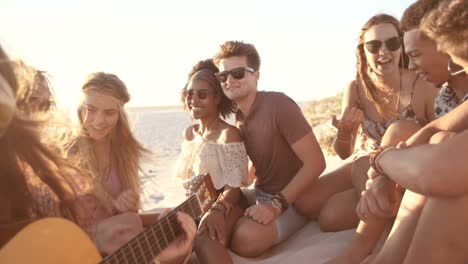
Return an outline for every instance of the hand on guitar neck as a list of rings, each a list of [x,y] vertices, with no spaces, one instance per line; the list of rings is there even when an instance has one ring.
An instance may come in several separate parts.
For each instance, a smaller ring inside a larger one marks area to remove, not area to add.
[[[202,188],[157,222],[143,231],[140,217],[134,213],[125,213],[107,219],[96,225],[95,234],[95,243],[102,252],[109,253],[103,260],[95,249],[88,236],[76,226],[65,220],[56,218],[47,218],[35,222],[29,225],[20,232],[0,250],[0,263],[46,263],[50,264],[67,263],[73,264],[120,263],[151,263],[155,257],[163,263],[180,263],[191,251],[197,228],[193,219],[202,216],[205,207],[209,207],[216,198],[212,190],[208,191],[210,187]],[[210,183],[209,175],[202,181]]]

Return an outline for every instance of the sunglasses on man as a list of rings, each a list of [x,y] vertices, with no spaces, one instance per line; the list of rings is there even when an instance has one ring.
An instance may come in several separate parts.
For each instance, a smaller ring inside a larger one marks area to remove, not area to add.
[[[394,51],[398,50],[401,46],[401,38],[399,37],[392,37],[384,41],[378,40],[373,40],[365,42],[364,46],[365,46],[368,51],[373,54],[375,54],[379,52],[383,45],[385,45],[388,50],[393,52]]]
[[[229,71],[224,71],[216,73],[216,76],[219,82],[220,81],[221,83],[225,83],[230,75],[235,79],[239,80],[244,78],[245,74],[245,71],[248,71],[252,73],[256,71],[253,68],[249,67],[238,67],[240,68],[236,68]]]
[[[464,68],[459,65],[455,63],[450,59],[448,65],[448,71],[450,72],[451,76],[458,76],[458,75],[462,76],[466,75]]]
[[[209,94],[212,93],[211,91],[204,89],[199,90],[195,90],[191,89],[186,92],[186,96],[188,100],[191,100],[193,98],[194,94],[199,98],[197,99],[206,99]]]

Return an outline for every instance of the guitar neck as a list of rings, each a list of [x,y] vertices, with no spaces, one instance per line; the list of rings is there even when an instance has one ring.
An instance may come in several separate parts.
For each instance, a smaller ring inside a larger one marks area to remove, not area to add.
[[[195,194],[194,194],[164,217],[130,241],[113,254],[106,257],[100,263],[104,264],[123,263],[151,263],[152,260],[173,241],[180,235],[183,234],[183,230],[177,220],[176,215],[177,212],[183,212],[195,219],[202,215],[203,211],[200,202]]]

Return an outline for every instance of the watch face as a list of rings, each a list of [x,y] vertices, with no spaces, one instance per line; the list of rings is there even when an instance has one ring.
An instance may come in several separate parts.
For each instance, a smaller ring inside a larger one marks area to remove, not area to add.
[[[271,203],[273,207],[279,209],[281,212],[282,210],[282,205],[280,201],[276,199],[272,199],[274,200],[271,200]]]

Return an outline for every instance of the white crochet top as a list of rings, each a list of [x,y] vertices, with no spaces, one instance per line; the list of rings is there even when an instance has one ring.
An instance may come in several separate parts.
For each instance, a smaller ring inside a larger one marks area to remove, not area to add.
[[[247,174],[248,166],[248,158],[246,152],[245,146],[243,142],[236,142],[224,144],[203,141],[200,137],[190,141],[184,141],[182,145],[182,149],[175,168],[175,177],[182,179],[185,182],[191,178],[200,174],[206,173],[210,174],[214,185],[217,190],[221,189],[226,185],[233,187],[240,187],[242,181]]]

